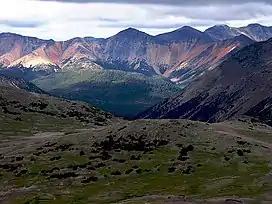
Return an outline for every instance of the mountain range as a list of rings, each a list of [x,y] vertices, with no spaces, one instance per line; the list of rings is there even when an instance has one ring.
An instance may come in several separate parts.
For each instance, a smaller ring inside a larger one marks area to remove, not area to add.
[[[210,69],[217,65],[229,55],[249,44],[255,41],[261,41],[268,40],[272,35],[272,28],[263,26],[258,24],[250,24],[249,26],[240,28],[234,28],[223,25],[212,27],[203,32],[197,30],[191,27],[186,26],[171,32],[153,36],[135,29],[131,28],[126,29],[111,37],[105,39],[88,37],[82,38],[75,38],[65,41],[45,40],[8,33],[4,33],[0,34],[0,62],[2,66],[8,68],[20,66],[28,68],[50,70],[51,72],[71,69],[75,66],[88,69],[114,69],[144,73],[146,75],[161,75],[173,81],[182,83],[191,78],[202,73],[205,69]]]
[[[203,32],[188,26],[166,33],[153,36],[133,28],[126,29],[109,38],[94,38],[90,37],[80,38],[75,38],[65,41],[44,40],[33,37],[28,37],[10,33],[0,33],[0,55],[1,73],[7,76],[18,77],[33,83],[53,95],[70,99],[84,101],[110,112],[122,116],[134,116],[160,102],[181,92],[183,88],[191,84],[194,80],[219,66],[224,61],[243,48],[260,41],[268,40],[272,35],[272,27],[268,27],[257,24],[251,24],[246,27],[235,28],[224,25],[220,25],[209,28]]]

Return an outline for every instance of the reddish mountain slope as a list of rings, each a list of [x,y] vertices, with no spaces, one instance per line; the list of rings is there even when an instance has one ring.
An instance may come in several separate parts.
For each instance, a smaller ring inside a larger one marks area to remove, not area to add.
[[[0,36],[0,64],[7,66],[9,65],[16,60],[30,53],[34,50],[37,49],[44,44],[45,44],[46,41],[36,38],[31,37],[27,37],[15,34],[7,33],[1,33]]]
[[[190,79],[196,78],[197,76],[202,75],[204,71],[213,69],[217,66],[224,60],[247,45],[251,44],[255,42],[244,36],[239,36],[232,39],[199,46],[195,46],[188,52],[183,55],[182,54],[177,62],[181,62],[176,64],[164,74],[164,76],[172,79],[172,81],[179,81],[179,83],[186,83]]]

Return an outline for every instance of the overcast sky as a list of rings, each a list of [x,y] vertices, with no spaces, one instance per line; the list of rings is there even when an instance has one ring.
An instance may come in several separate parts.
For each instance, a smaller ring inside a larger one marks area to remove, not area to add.
[[[272,25],[272,0],[173,0],[39,0],[1,0],[0,25],[0,32],[13,32],[30,36],[35,36],[46,39],[64,40],[75,37],[91,36],[96,37],[108,37],[128,27],[133,27],[153,35],[173,30],[185,25],[189,25],[198,29],[203,30],[216,24],[227,24],[231,26],[244,26],[251,23],[260,23],[268,26]]]

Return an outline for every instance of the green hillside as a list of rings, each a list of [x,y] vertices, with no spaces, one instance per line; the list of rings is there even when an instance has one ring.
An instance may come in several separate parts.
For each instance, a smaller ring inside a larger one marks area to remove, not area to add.
[[[91,71],[85,70],[78,72],[66,72],[56,73],[42,78],[36,79],[32,82],[46,91],[54,95],[70,99],[84,101],[103,109],[121,116],[133,116],[140,112],[145,110],[153,105],[162,101],[171,96],[177,95],[183,88],[159,77],[148,77],[141,74],[114,70],[93,70]]]

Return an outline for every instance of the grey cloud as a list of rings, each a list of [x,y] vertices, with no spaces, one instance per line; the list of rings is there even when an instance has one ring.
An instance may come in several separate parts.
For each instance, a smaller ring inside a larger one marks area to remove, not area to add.
[[[271,16],[272,14],[272,6],[259,6],[255,4],[248,4],[244,5],[239,5],[226,7],[222,6],[208,6],[190,7],[192,6],[186,7],[174,8],[172,9],[159,11],[162,15],[183,16],[184,16],[191,19],[212,20],[219,21],[242,20],[246,20],[250,19],[255,18],[261,15],[264,16]]]
[[[111,18],[106,18],[102,17],[98,18],[94,18],[84,17],[79,16],[75,17],[68,17],[67,19],[71,21],[79,21],[83,22],[86,21],[84,22],[93,21],[98,21],[108,23],[117,23],[121,21],[123,19]]]
[[[96,18],[98,19],[94,19],[94,20],[106,22],[111,22],[116,23],[114,22],[119,22],[119,19],[109,18]]]
[[[174,5],[185,5],[183,6],[190,5],[221,5],[230,4],[235,5],[239,4],[252,3],[260,3],[271,4],[272,6],[272,1],[270,0],[39,0],[42,1],[49,1],[73,3],[118,3],[137,4],[155,4]]]
[[[0,25],[4,25],[9,27],[20,28],[35,28],[40,27],[43,23],[44,25],[44,22],[36,21],[31,21],[27,22],[10,20],[0,20]]]
[[[122,29],[128,27],[132,27],[140,29],[176,29],[186,25],[203,29],[218,24],[237,24],[242,25],[245,21],[244,25],[253,22],[272,24],[267,21],[263,22],[263,19],[271,19],[272,13],[272,0],[39,0],[42,1],[46,1],[84,3],[112,3],[141,4],[140,7],[148,11],[149,16],[147,22],[139,22],[132,19],[117,19],[109,17],[110,18],[84,19],[72,19],[76,21],[80,21],[82,20],[89,21],[94,20],[99,22],[99,27],[108,28],[118,28]],[[168,21],[163,19],[174,19]],[[163,4],[168,6],[158,6]]]
[[[149,11],[151,20],[146,22],[141,22],[141,24],[128,24],[128,22],[123,23],[121,19],[116,19],[113,21],[109,21],[102,27],[125,27],[150,28],[156,28],[160,29],[164,28],[166,29],[173,28],[177,28],[182,26],[187,25],[198,27],[202,27],[209,26],[217,24],[226,24],[231,21],[240,21],[247,20],[256,19],[261,16],[272,16],[272,6],[262,6],[255,4],[245,4],[247,5],[225,6],[200,6],[196,7],[192,6],[176,7],[158,7],[148,6],[147,9]],[[183,24],[176,22],[169,22],[166,24],[155,24],[151,19],[163,19],[168,16],[181,17],[186,17],[189,23]]]
[[[272,0],[188,0],[184,1],[180,0],[98,0],[40,0],[43,1],[72,2],[81,3],[89,3],[93,2],[106,3],[125,3],[148,4],[148,3],[153,5],[145,5],[152,16],[150,18],[158,18],[167,16],[184,17],[194,20],[207,20],[223,22],[235,20],[246,20],[256,18],[260,16],[272,16]],[[105,19],[104,21],[112,22],[111,21],[117,22],[123,19]],[[154,4],[165,4],[170,5],[165,7],[154,6]],[[262,4],[267,2],[267,5]],[[177,6],[170,6],[175,5]]]

